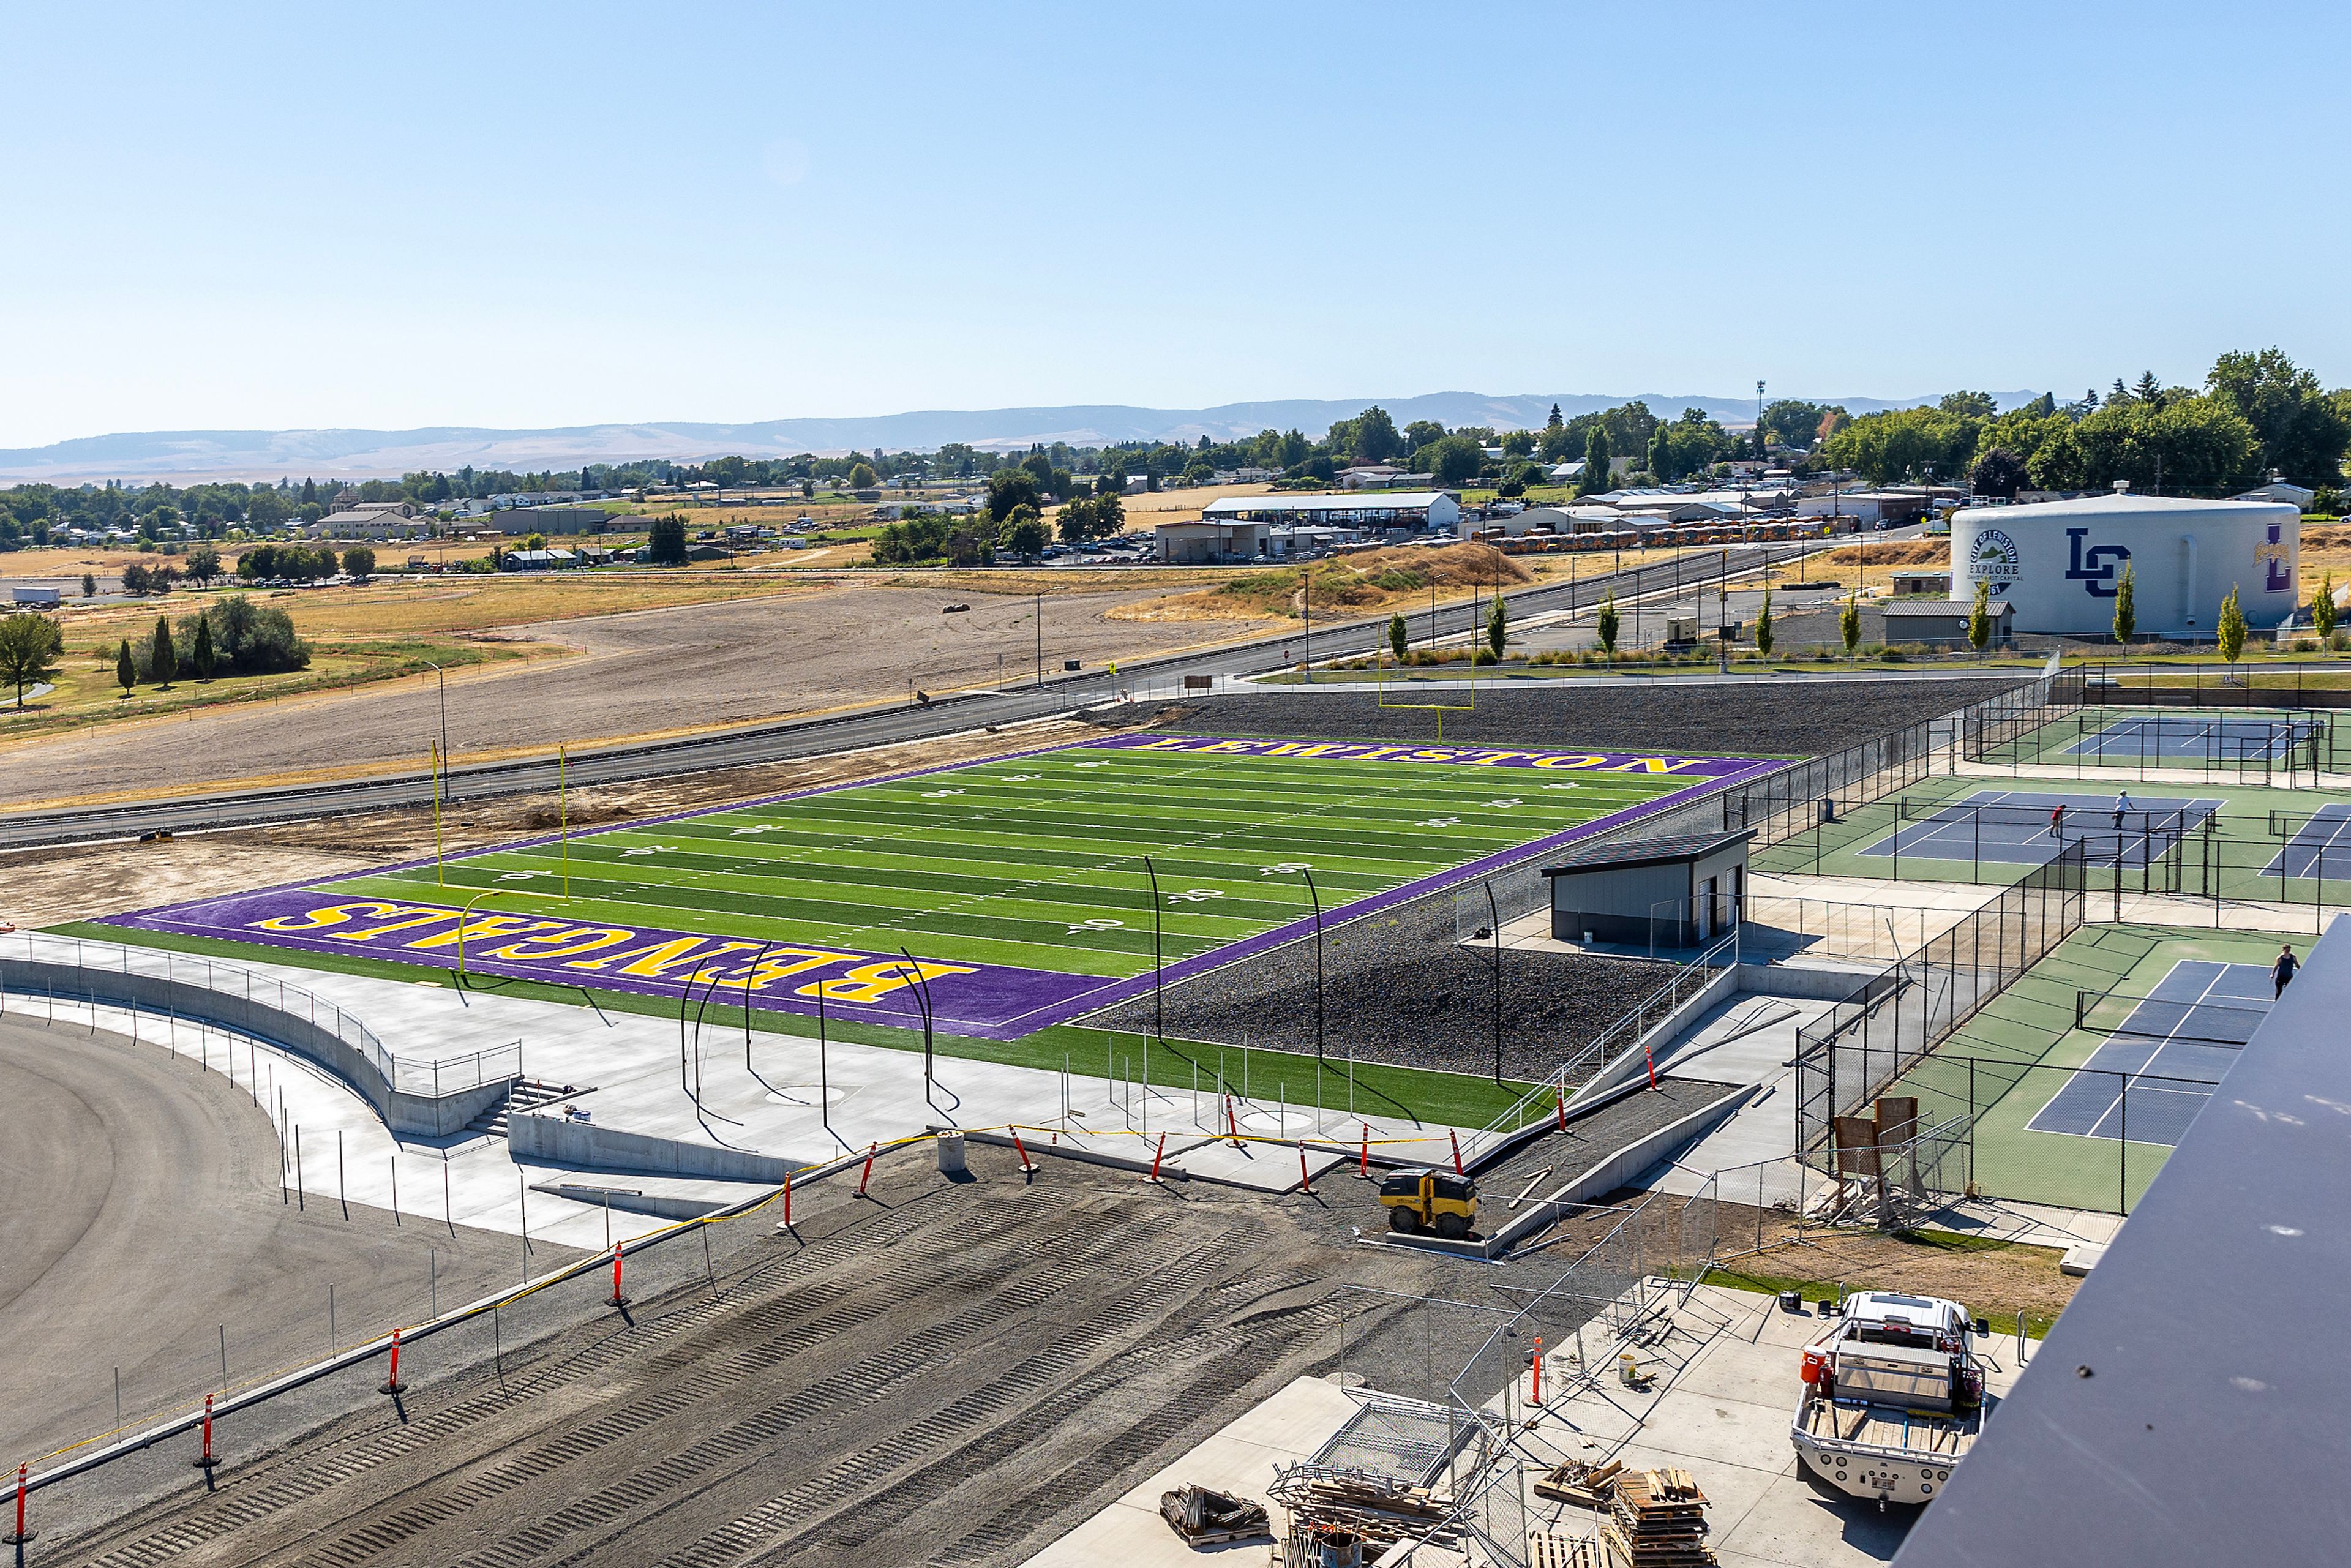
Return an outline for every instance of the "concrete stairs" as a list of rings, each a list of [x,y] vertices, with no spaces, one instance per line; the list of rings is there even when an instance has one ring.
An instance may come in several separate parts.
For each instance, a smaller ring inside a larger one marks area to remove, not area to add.
[[[555,1084],[534,1079],[517,1079],[512,1083],[507,1096],[469,1123],[467,1131],[504,1138],[507,1134],[509,1115],[531,1112],[549,1104],[576,1098],[593,1091],[568,1084]]]

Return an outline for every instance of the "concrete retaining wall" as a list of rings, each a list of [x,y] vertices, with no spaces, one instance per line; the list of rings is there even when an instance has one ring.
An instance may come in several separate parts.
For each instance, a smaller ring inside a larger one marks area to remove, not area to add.
[[[1739,966],[1739,989],[1744,992],[1818,1000],[1843,1001],[1885,973],[1887,965],[1860,966],[1851,968],[1807,966],[1745,964]]]
[[[551,1116],[523,1114],[509,1117],[507,1134],[512,1155],[517,1160],[531,1159],[569,1168],[702,1177],[779,1185],[789,1174],[808,1168],[803,1163],[764,1155],[636,1133]]]
[[[504,1099],[511,1080],[499,1079],[436,1097],[397,1092],[368,1055],[307,1015],[271,1005],[258,997],[215,989],[168,976],[100,968],[28,958],[0,957],[0,985],[11,1010],[20,1009],[26,997],[56,997],[197,1020],[251,1036],[303,1055],[327,1068],[366,1100],[392,1131],[432,1136],[454,1134]]]
[[[1690,1113],[1646,1134],[1605,1156],[1484,1240],[1487,1256],[1500,1256],[1522,1238],[1552,1223],[1562,1208],[1587,1205],[1607,1193],[1627,1186],[1648,1168],[1687,1149],[1734,1115],[1762,1086],[1756,1084],[1742,1087]]]

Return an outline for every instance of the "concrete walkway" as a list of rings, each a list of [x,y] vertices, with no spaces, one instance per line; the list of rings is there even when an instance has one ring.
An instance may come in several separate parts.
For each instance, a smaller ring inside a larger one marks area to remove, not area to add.
[[[1169,1172],[1278,1192],[1300,1185],[1299,1143],[1315,1144],[1306,1168],[1316,1176],[1346,1161],[1368,1135],[1376,1155],[1420,1164],[1450,1163],[1451,1128],[1292,1101],[1261,1071],[1220,1111],[1212,1081],[1192,1090],[1124,1082],[1130,1063],[1071,1058],[1067,1073],[941,1056],[926,1089],[921,1051],[753,1032],[705,1024],[697,1049],[689,1025],[683,1054],[677,1020],[370,977],[251,963],[256,982],[285,980],[347,1010],[402,1059],[446,1061],[519,1041],[525,1076],[576,1090],[543,1107],[549,1115],[572,1103],[598,1128],[643,1134],[693,1149],[752,1153],[806,1167],[940,1128],[1022,1126],[1024,1137],[1047,1148],[1064,1141],[1127,1163],[1149,1165],[1164,1134]],[[701,1179],[605,1161],[517,1163],[505,1140],[472,1133],[437,1139],[395,1136],[352,1088],[310,1060],[221,1030],[101,1005],[101,1026],[203,1055],[260,1100],[284,1129],[290,1178],[308,1199],[392,1207],[396,1182],[402,1211],[590,1249],[660,1226],[667,1219],[628,1212],[631,1197],[650,1197],[661,1208],[731,1203],[768,1190],[765,1182]],[[94,1014],[87,1005],[12,995],[7,1014],[89,1026]],[[89,942],[84,962],[104,967],[162,966],[156,949]]]

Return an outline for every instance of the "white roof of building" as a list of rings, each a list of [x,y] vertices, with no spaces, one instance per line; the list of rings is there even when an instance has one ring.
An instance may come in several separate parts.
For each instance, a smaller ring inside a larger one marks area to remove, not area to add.
[[[1281,495],[1223,497],[1203,508],[1203,521],[1212,515],[1230,515],[1244,511],[1294,511],[1298,512],[1421,509],[1450,497],[1443,491],[1388,491],[1338,494]]]
[[[1997,517],[2004,525],[2057,518],[2144,514],[2150,512],[2201,513],[2208,515],[2220,511],[2264,509],[2296,513],[2299,509],[2285,502],[2217,500],[2121,493],[2078,497],[2074,499],[1991,507],[1970,507],[1965,510]]]

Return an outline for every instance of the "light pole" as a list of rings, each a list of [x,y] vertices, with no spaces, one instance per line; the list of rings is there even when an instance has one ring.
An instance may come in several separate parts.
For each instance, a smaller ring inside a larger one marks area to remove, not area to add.
[[[1041,592],[1035,594],[1036,646],[1036,686],[1042,687]]]
[[[1162,939],[1162,903],[1154,863],[1149,856],[1144,856],[1144,862],[1150,882],[1154,912],[1155,971],[1154,1000],[1155,1006],[1155,1036],[1164,1046],[1164,961]]]
[[[1301,868],[1301,875],[1312,899],[1315,933],[1315,1032],[1318,1065],[1318,1072],[1324,1057],[1324,1012],[1322,924],[1319,900],[1319,894],[1309,868]]]

